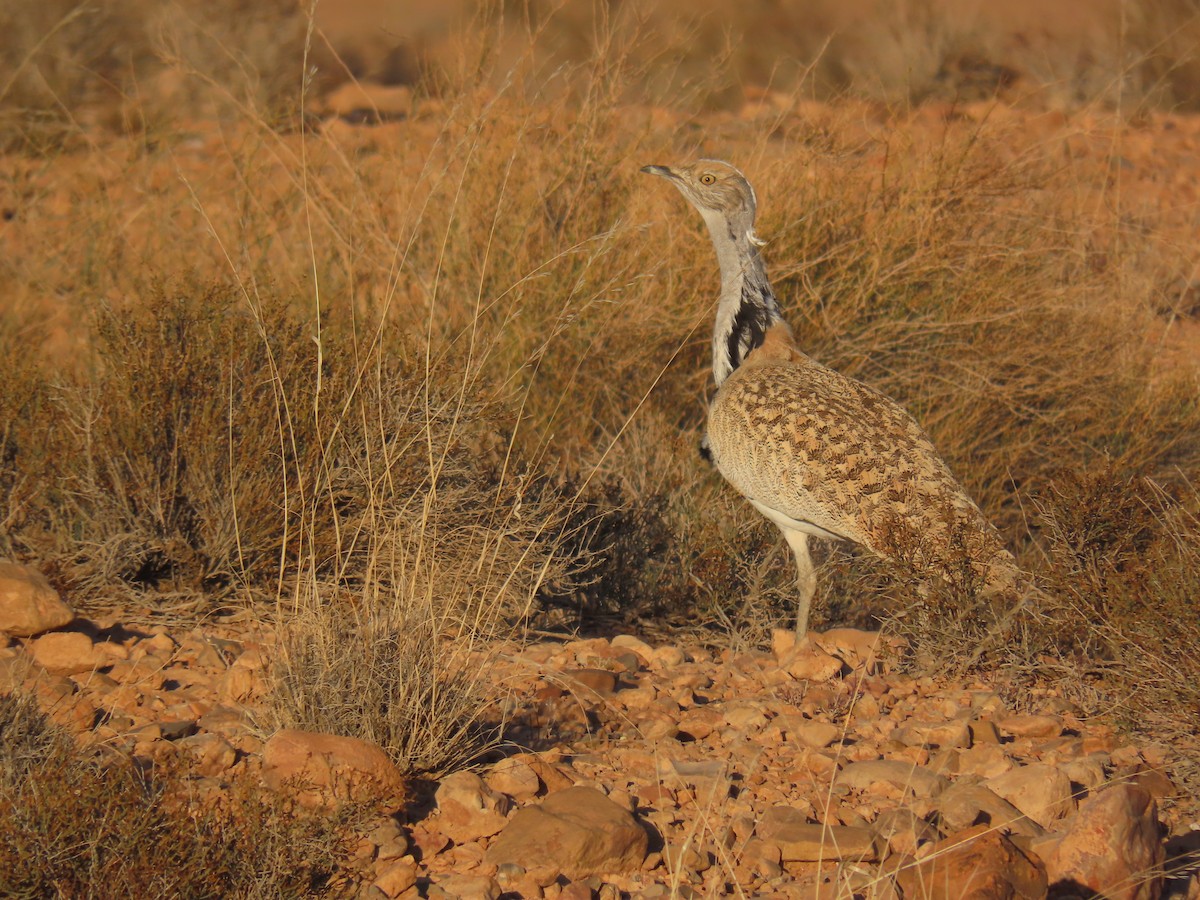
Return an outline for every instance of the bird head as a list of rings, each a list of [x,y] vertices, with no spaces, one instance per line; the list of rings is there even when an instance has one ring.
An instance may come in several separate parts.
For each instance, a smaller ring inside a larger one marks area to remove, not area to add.
[[[735,239],[744,235],[752,244],[762,245],[753,232],[756,209],[756,197],[753,188],[738,169],[723,161],[703,159],[692,164],[672,167],[657,165],[642,167],[641,172],[663,177],[670,181],[702,215],[715,235],[718,229],[728,229],[729,236]]]

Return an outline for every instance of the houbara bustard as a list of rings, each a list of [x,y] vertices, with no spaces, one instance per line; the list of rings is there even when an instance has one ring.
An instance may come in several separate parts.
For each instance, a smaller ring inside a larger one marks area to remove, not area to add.
[[[709,406],[707,430],[702,446],[724,478],[782,531],[794,554],[798,573],[797,634],[805,634],[817,579],[809,548],[810,537],[855,541],[884,558],[910,566],[922,579],[939,578],[972,585],[985,594],[1015,594],[1024,579],[999,536],[949,470],[925,432],[901,406],[878,391],[818,363],[799,349],[770,284],[755,233],[756,193],[742,173],[725,162],[704,159],[686,167],[646,166],[641,171],[668,179],[703,216],[715,247],[722,278],[711,351],[717,391]]]

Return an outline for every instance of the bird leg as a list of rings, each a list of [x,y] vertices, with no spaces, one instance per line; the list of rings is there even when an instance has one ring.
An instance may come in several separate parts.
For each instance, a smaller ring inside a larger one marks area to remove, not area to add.
[[[798,593],[796,623],[796,638],[802,638],[807,633],[811,603],[816,587],[816,572],[808,547],[809,534],[801,531],[790,529],[781,529],[795,557],[798,575],[797,581]]]

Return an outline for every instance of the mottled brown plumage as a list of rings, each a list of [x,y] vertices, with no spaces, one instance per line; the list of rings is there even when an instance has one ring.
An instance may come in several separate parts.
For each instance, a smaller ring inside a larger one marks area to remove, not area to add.
[[[986,592],[1013,592],[1021,574],[996,532],[958,483],[924,431],[903,408],[877,390],[815,362],[798,348],[769,285],[753,231],[756,202],[754,192],[741,173],[726,163],[704,160],[686,168],[648,167],[642,170],[668,178],[705,217],[721,264],[722,286],[713,341],[714,369],[718,390],[710,404],[706,444],[720,473],[783,532],[795,555],[799,576],[798,633],[804,633],[816,580],[807,542],[810,536],[851,540],[884,557],[910,566],[921,576],[973,583]]]

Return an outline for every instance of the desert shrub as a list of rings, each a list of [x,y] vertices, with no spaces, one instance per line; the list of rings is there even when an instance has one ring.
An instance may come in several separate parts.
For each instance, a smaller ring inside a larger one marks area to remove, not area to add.
[[[428,605],[427,598],[414,599],[408,607],[381,603],[376,596],[363,603],[331,603],[319,596],[310,596],[293,609],[279,631],[278,654],[273,663],[269,711],[275,725],[363,738],[381,746],[404,772],[438,777],[469,764],[497,743],[503,723],[497,710],[488,706],[484,688],[493,693],[498,686],[486,678],[489,653],[460,622],[449,635],[441,630],[455,627]]]
[[[114,898],[136,896],[238,897],[323,896],[346,875],[338,863],[348,857],[347,839],[358,811],[349,807],[333,817],[292,816],[278,799],[242,778],[218,801],[188,795],[185,771],[144,770],[125,758],[103,759],[77,747],[69,736],[50,724],[26,695],[0,694],[0,890],[5,896]]]
[[[0,146],[43,152],[87,143],[96,124],[142,133],[157,129],[184,110],[209,114],[231,104],[247,103],[268,118],[277,115],[298,98],[306,24],[297,5],[287,2],[249,3],[235,0],[212,4],[160,4],[134,0],[89,4],[71,0],[52,0],[46,3],[13,2],[0,9],[0,78]]]
[[[452,359],[431,371],[402,344],[356,346],[355,334],[334,322],[314,323],[285,301],[268,300],[252,310],[226,289],[163,288],[122,308],[105,306],[96,315],[96,367],[55,387],[56,415],[39,417],[31,426],[54,438],[55,451],[39,509],[9,531],[9,540],[48,563],[84,604],[120,599],[114,590],[218,604],[232,593],[272,598],[293,589],[300,575],[327,585],[393,587],[473,601],[520,613],[541,584],[567,580],[573,563],[558,549],[575,498],[506,451],[507,413],[480,395]],[[413,549],[418,564],[401,572],[397,560]]]

